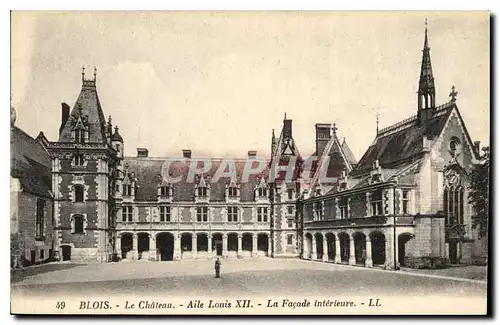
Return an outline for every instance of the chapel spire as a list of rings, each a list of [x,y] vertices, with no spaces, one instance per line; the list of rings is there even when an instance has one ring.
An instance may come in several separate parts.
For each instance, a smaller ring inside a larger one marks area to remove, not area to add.
[[[435,89],[434,80],[430,55],[430,49],[428,40],[427,19],[425,21],[425,34],[421,65],[418,93],[418,110],[421,110],[435,108]]]

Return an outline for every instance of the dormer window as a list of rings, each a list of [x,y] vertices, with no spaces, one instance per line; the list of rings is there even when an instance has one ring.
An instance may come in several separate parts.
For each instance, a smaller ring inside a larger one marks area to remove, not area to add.
[[[172,189],[171,187],[167,185],[164,185],[160,187],[160,193],[161,197],[168,197],[172,196]]]
[[[82,154],[75,154],[74,157],[74,165],[77,166],[83,166],[85,162],[84,157],[84,155]]]
[[[375,161],[373,164],[372,170],[371,170],[369,183],[371,184],[376,183],[383,182],[382,171],[381,167],[379,163],[379,160],[375,160]]]
[[[229,187],[228,190],[228,196],[232,198],[234,198],[238,196],[238,191],[237,187]]]
[[[209,199],[210,195],[210,188],[205,179],[203,175],[202,175],[197,185],[195,185],[195,199],[197,200],[206,201]]]
[[[293,200],[294,198],[294,189],[287,189],[287,194],[288,200]]]
[[[123,184],[123,196],[131,196],[132,194],[132,188],[131,184]]]
[[[75,137],[75,142],[78,143],[85,143],[85,130],[80,129],[76,129],[75,131],[74,129]]]
[[[267,197],[267,188],[262,188],[262,187],[258,189],[258,196],[261,197]]]
[[[205,187],[200,187],[197,189],[198,193],[198,197],[206,197],[207,195],[207,188]]]

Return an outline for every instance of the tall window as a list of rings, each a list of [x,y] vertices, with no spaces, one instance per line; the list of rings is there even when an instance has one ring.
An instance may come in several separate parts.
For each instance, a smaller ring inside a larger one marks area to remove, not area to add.
[[[160,191],[161,197],[170,197],[171,195],[171,188],[168,186],[161,186]]]
[[[292,189],[288,189],[287,192],[288,196],[288,200],[293,200],[294,198],[294,190]]]
[[[238,220],[238,207],[237,207],[232,206],[228,207],[228,222],[237,222]]]
[[[170,222],[171,220],[171,211],[169,206],[160,206],[160,221],[163,222]]]
[[[198,197],[207,197],[207,188],[205,187],[200,187],[196,190],[198,190]]]
[[[81,215],[74,215],[73,218],[73,233],[80,234],[84,233],[84,217]]]
[[[84,186],[82,185],[75,185],[74,188],[74,196],[75,202],[83,202],[84,200]]]
[[[237,187],[229,187],[228,190],[228,196],[233,198],[236,197],[237,197]]]
[[[36,208],[36,222],[35,237],[42,237],[44,234],[44,224],[45,204],[45,200],[41,199],[37,199]]]
[[[84,155],[82,154],[75,154],[74,157],[74,165],[77,166],[83,166],[84,164]]]
[[[202,207],[197,207],[197,221],[200,222],[207,222],[208,220],[208,207],[204,206]]]
[[[288,234],[287,237],[287,245],[293,245],[293,236],[292,234]]]
[[[133,207],[131,206],[123,206],[122,209],[122,220],[125,222],[129,222],[133,221]]]
[[[340,215],[340,219],[346,219],[349,217],[348,214],[348,198],[346,197],[343,197],[338,200],[339,205]]]
[[[267,222],[268,220],[268,208],[266,207],[258,207],[257,210],[257,221],[260,222]]]
[[[409,214],[410,212],[410,197],[409,192],[408,190],[404,190],[403,192],[402,190],[402,213],[405,214]]]
[[[293,226],[294,220],[292,219],[288,219],[287,222],[287,227],[289,228],[293,228],[294,224]]]
[[[384,214],[383,213],[383,209],[382,192],[383,191],[379,190],[372,193],[370,193],[370,199],[371,215],[375,216]]]
[[[287,214],[289,215],[293,215],[294,213],[294,206],[287,206]]]
[[[267,197],[267,188],[260,187],[259,189],[258,187],[258,196],[261,197]]]
[[[443,196],[444,209],[446,216],[446,223],[451,224],[456,223],[460,224],[464,224],[464,192],[463,188],[459,187],[460,188],[445,188]]]
[[[131,190],[132,186],[129,184],[123,184],[123,196],[129,196],[133,195],[131,194]]]
[[[78,143],[85,143],[85,131],[80,129],[78,129],[74,131],[75,133],[75,142]]]

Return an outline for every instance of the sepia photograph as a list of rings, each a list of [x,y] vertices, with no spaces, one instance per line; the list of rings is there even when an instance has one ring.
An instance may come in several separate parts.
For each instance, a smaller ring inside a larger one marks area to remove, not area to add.
[[[485,315],[489,313],[490,209],[490,11],[15,11],[11,11],[10,194],[10,312],[16,315],[432,315]]]

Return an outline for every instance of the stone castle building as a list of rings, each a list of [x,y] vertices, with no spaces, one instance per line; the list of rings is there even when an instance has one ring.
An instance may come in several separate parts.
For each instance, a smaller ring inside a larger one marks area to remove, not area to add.
[[[485,256],[485,249],[471,225],[472,211],[467,199],[469,173],[478,159],[479,143],[472,143],[456,103],[456,91],[452,91],[449,102],[436,106],[435,89],[426,29],[418,96],[417,115],[378,131],[373,142],[358,163],[345,141],[339,141],[336,125],[316,123],[316,161],[301,155],[294,140],[291,119],[284,118],[280,134],[271,138],[271,156],[265,158],[262,170],[245,178],[249,161],[252,169],[262,162],[255,151],[249,151],[246,159],[212,159],[208,168],[186,148],[179,157],[150,157],[147,148],[138,148],[136,157],[124,157],[125,139],[105,116],[98,98],[96,72],[89,80],[82,71],[82,89],[73,108],[63,102],[58,141],[48,141],[42,133],[37,139],[39,149],[50,185],[31,198],[46,197],[44,238],[37,245],[60,260],[104,262],[120,260],[139,260],[160,261],[186,259],[208,259],[218,256],[226,258],[289,257],[373,266],[380,265],[391,268],[400,265],[415,267],[432,264],[468,262],[478,256]],[[35,247],[29,237],[23,237],[29,247],[25,251],[31,253]],[[190,175],[192,163],[201,172]]]

